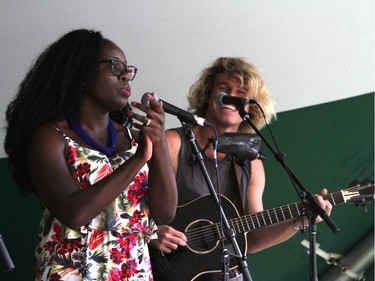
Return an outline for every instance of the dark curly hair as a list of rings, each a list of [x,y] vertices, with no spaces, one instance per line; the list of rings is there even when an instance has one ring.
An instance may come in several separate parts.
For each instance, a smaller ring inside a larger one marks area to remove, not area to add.
[[[10,169],[17,184],[25,195],[35,191],[32,185],[28,171],[26,157],[28,142],[31,134],[41,125],[63,119],[77,112],[81,105],[82,98],[92,90],[98,70],[98,62],[103,46],[111,41],[103,37],[100,31],[79,29],[67,33],[46,48],[35,61],[21,83],[16,97],[9,104],[6,111],[6,118],[7,124],[4,148],[9,157],[8,161]],[[129,122],[125,114],[112,113],[114,121],[124,123]],[[129,110],[128,105],[123,111]]]

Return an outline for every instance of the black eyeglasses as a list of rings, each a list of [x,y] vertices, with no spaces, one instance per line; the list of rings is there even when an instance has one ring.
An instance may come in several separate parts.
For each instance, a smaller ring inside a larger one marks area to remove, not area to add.
[[[102,60],[98,62],[101,63],[109,63],[109,67],[111,72],[114,76],[121,76],[126,74],[127,75],[129,80],[132,81],[135,77],[137,72],[137,68],[134,66],[130,65],[126,65],[122,62],[118,60],[114,59],[109,59],[105,60]]]

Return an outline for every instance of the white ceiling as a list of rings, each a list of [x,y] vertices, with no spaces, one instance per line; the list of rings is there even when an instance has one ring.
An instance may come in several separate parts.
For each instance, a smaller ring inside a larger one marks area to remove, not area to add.
[[[46,46],[69,30],[83,27],[101,30],[105,36],[114,41],[125,50],[128,61],[139,68],[139,74],[132,83],[134,100],[139,100],[144,92],[153,91],[163,99],[182,108],[186,108],[186,95],[189,87],[195,80],[202,69],[219,56],[241,56],[260,68],[277,103],[275,108],[279,112],[341,99],[374,91],[375,63],[375,5],[373,0],[315,0],[284,1],[274,0],[169,0],[147,1],[105,0],[56,1],[40,0],[0,0],[0,61],[0,97],[1,127],[5,126],[5,114],[6,106],[15,94],[19,85],[32,61]],[[178,126],[180,122],[173,116],[167,116],[167,127]],[[0,145],[0,157],[7,157]],[[0,132],[1,145],[4,137],[4,129]]]

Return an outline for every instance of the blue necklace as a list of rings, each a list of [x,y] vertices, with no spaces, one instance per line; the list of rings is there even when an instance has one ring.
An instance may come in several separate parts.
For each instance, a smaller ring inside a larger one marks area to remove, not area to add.
[[[110,117],[108,123],[108,138],[107,147],[105,147],[99,144],[92,139],[85,131],[80,125],[76,119],[72,117],[67,117],[66,119],[69,126],[75,133],[75,134],[83,140],[88,144],[101,152],[108,156],[113,154],[114,151],[116,146],[117,140],[117,131],[113,124],[113,122]]]

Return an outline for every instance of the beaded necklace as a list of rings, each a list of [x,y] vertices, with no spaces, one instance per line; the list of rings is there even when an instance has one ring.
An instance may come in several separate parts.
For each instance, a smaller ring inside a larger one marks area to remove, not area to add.
[[[108,123],[108,138],[107,147],[105,147],[99,144],[92,139],[85,131],[80,125],[76,119],[72,117],[67,117],[67,122],[70,128],[74,131],[76,135],[86,142],[86,143],[103,153],[108,156],[113,154],[114,151],[116,146],[117,140],[117,131],[113,124],[113,122],[110,117]]]

